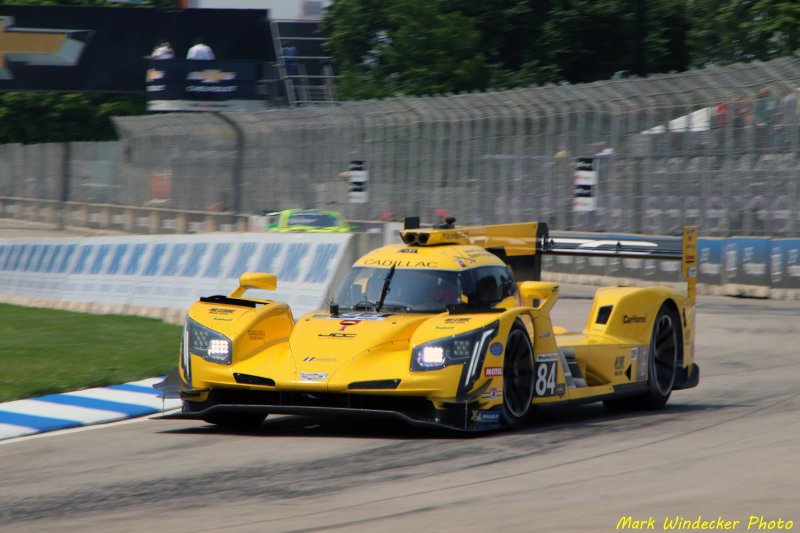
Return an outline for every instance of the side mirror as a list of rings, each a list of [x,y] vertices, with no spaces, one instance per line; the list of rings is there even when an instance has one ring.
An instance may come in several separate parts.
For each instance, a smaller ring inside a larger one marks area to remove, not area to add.
[[[269,273],[245,272],[240,276],[239,287],[232,292],[229,296],[233,298],[241,297],[248,289],[254,289],[275,290],[277,287],[277,275]]]

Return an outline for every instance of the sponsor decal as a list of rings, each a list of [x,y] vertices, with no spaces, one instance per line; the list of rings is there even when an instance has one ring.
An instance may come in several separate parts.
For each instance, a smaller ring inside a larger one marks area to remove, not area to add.
[[[337,331],[343,331],[349,326],[355,325],[359,323],[361,321],[359,320],[342,320],[343,321],[340,321],[341,328]]]
[[[449,240],[468,238],[466,234],[461,232],[441,232],[442,239]]]
[[[649,346],[638,346],[637,369],[637,380],[643,380],[647,378],[648,355],[649,350]]]
[[[411,253],[415,254],[419,252],[418,251],[416,248],[406,248],[398,250],[398,253]]]
[[[615,376],[617,376],[622,375],[624,368],[625,357],[623,356],[619,356],[615,358],[614,366],[615,370]]]
[[[349,333],[333,332],[334,333],[324,334],[318,334],[318,337],[341,338],[352,338],[356,336],[356,334]]]
[[[556,392],[557,396],[562,397],[565,395],[566,391],[566,384],[564,383],[558,383],[556,387]]]
[[[482,394],[482,399],[488,399],[493,401],[502,398],[503,392],[496,387],[492,387],[492,388]]]
[[[348,313],[341,313],[337,315],[313,315],[314,318],[336,319],[342,321],[342,319],[362,321],[370,320],[375,321],[379,321],[391,316],[391,314],[370,314]]]
[[[631,354],[630,358],[631,362],[634,362],[638,360],[638,347],[632,347],[631,350]]]
[[[216,317],[212,317],[212,320],[219,321],[233,322],[233,318],[226,318]]]
[[[474,265],[477,261],[473,258],[460,256],[453,256],[454,261],[463,268]]]
[[[485,376],[490,377],[499,377],[503,375],[503,368],[501,367],[486,367],[485,370]]]
[[[557,361],[559,357],[559,353],[544,353],[536,355],[536,362],[553,362]]]
[[[456,328],[453,326],[435,326],[434,329],[443,330],[451,330]]]
[[[539,335],[540,338],[546,338],[550,336],[551,332],[549,331],[541,333]]]
[[[499,422],[500,418],[500,411],[476,411],[473,415],[473,420],[477,422]]]
[[[313,381],[321,381],[326,379],[329,373],[300,372],[300,378],[304,380]]]
[[[623,324],[637,324],[646,322],[646,316],[630,315],[623,315]]]
[[[264,340],[265,338],[265,334],[264,330],[248,330],[248,335],[251,341],[252,340]]]
[[[213,314],[228,315],[235,313],[235,311],[236,310],[232,309],[212,308],[209,310],[209,314]]]
[[[363,264],[367,266],[378,266],[389,267],[393,266],[403,268],[436,268],[439,264],[434,261],[401,261],[389,259],[388,260],[374,259],[366,259]]]
[[[489,349],[490,353],[496,356],[498,356],[502,354],[504,348],[502,344],[499,342],[495,342],[490,345]]]
[[[336,362],[336,358],[330,358],[320,357],[310,356],[303,359],[304,362],[309,362],[313,361],[322,362]]]
[[[449,318],[445,319],[445,323],[464,323],[468,322],[472,319],[468,317],[464,318]]]
[[[231,93],[236,92],[237,88],[235,85],[231,86],[209,86],[187,85],[185,88],[186,92],[190,92],[217,93]]]

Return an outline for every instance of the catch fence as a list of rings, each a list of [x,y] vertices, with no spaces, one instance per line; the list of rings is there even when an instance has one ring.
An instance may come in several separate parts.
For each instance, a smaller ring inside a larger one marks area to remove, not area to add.
[[[232,113],[178,113],[116,118],[119,142],[0,146],[0,196],[243,214],[297,207],[337,209],[353,220],[389,219],[418,214],[428,223],[447,213],[463,224],[544,220],[557,230],[676,234],[684,224],[697,224],[705,236],[762,235],[781,237],[800,236],[800,162],[798,158],[798,109],[800,58],[785,59],[578,85],[566,84],[466,94],[398,98]],[[591,190],[592,206],[576,211],[575,162],[578,157],[590,158],[598,177]],[[363,161],[368,174],[365,203],[348,202],[350,185],[345,173],[351,161]]]

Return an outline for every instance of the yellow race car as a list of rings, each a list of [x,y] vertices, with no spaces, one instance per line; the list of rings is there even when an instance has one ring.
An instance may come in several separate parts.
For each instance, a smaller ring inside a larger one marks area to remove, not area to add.
[[[482,430],[522,425],[534,408],[548,405],[602,401],[610,407],[660,409],[674,390],[695,387],[700,373],[694,359],[694,316],[697,228],[686,227],[682,237],[605,239],[600,235],[578,238],[552,238],[542,222],[457,228],[451,220],[441,227],[421,228],[418,218],[410,218],[401,233],[403,243],[381,247],[358,259],[344,278],[328,309],[307,314],[295,321],[286,303],[244,297],[248,289],[276,289],[276,275],[267,273],[245,273],[231,295],[202,298],[189,309],[184,328],[179,367],[167,381],[179,386],[183,409],[164,418],[201,419],[211,423],[230,426],[259,424],[269,414],[311,414],[329,416],[393,417],[415,424],[430,424],[462,430]],[[551,324],[550,312],[560,295],[557,283],[539,281],[542,253],[679,260],[689,289],[684,293],[668,287],[608,287],[597,290],[584,330],[572,333]]]

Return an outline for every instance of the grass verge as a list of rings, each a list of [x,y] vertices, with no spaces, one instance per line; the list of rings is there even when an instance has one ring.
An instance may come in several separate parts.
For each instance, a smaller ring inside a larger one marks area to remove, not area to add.
[[[132,316],[92,314],[0,304],[0,402],[28,398],[80,389],[118,384],[167,374],[177,361],[182,328],[156,319]]]

